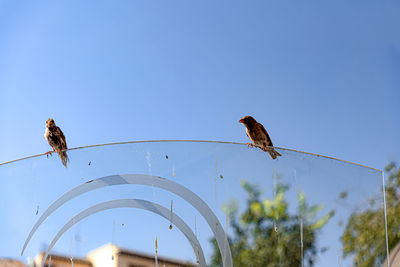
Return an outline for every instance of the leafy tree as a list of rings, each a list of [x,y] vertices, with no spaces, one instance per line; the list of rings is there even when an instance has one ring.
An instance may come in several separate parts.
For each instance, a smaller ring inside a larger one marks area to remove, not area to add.
[[[298,213],[293,215],[289,214],[288,209],[288,203],[285,199],[285,192],[289,189],[288,185],[282,183],[278,180],[273,199],[261,199],[261,192],[255,185],[251,185],[242,180],[242,186],[248,195],[247,206],[244,212],[239,217],[237,205],[234,201],[223,208],[230,220],[230,225],[233,229],[233,236],[229,238],[233,259],[234,267],[248,266],[255,267],[272,267],[281,266],[285,267],[302,266],[313,266],[319,251],[316,245],[316,240],[318,232],[329,220],[334,214],[333,210],[320,218],[317,217],[323,209],[323,205],[309,205],[303,192],[298,194]],[[215,239],[213,239],[214,249],[211,266],[222,266],[222,260]]]
[[[381,201],[376,201],[383,198],[380,193],[379,195],[370,199],[366,210],[354,212],[351,216],[348,222],[344,233],[341,238],[343,245],[344,256],[354,255],[354,266],[367,267],[381,266],[386,258],[386,240],[384,222],[384,209]],[[394,248],[400,241],[400,220],[399,216],[400,212],[400,168],[394,163],[389,163],[385,169],[389,176],[388,182],[385,188],[386,192],[387,216],[388,229],[389,249]]]

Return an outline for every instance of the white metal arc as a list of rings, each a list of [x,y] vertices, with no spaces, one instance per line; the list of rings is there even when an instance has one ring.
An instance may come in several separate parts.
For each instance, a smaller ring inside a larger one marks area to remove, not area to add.
[[[193,232],[187,224],[177,215],[166,208],[153,202],[148,201],[139,199],[118,199],[97,204],[81,212],[69,220],[59,231],[53,239],[50,244],[46,252],[42,262],[42,267],[43,267],[46,260],[50,252],[61,236],[67,231],[74,225],[85,218],[99,212],[110,209],[121,208],[133,208],[146,210],[152,212],[161,216],[170,221],[170,217],[172,214],[172,221],[175,226],[183,233],[190,243],[198,260],[201,267],[206,267],[205,257],[201,246],[198,240]]]
[[[221,224],[216,216],[204,201],[194,193],[185,187],[173,181],[163,178],[151,175],[135,174],[126,174],[124,175],[115,175],[103,177],[93,180],[87,182],[72,189],[64,194],[50,205],[39,218],[31,230],[24,244],[21,254],[22,255],[28,243],[37,229],[43,222],[49,216],[66,202],[84,193],[100,188],[109,186],[127,184],[132,184],[152,186],[157,187],[178,195],[192,205],[199,212],[209,225],[216,239],[220,252],[224,267],[232,267],[232,256],[228,240],[225,232]]]

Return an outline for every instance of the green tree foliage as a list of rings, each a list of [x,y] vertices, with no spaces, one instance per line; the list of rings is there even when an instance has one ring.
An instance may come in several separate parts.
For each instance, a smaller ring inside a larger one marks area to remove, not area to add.
[[[382,194],[368,200],[368,206],[365,210],[353,212],[348,222],[344,233],[341,238],[343,245],[344,256],[354,256],[354,265],[361,267],[370,267],[381,266],[386,258],[386,242],[384,220],[384,211],[382,203]],[[389,249],[394,248],[400,241],[400,169],[395,163],[391,163],[386,166],[385,170],[389,174],[386,188],[386,195],[388,226]]]
[[[261,193],[255,186],[243,181],[242,186],[248,195],[247,206],[243,213],[238,216],[238,208],[235,202],[231,203],[224,208],[225,213],[229,216],[230,226],[233,230],[233,236],[229,237],[234,265],[236,267],[272,267],[281,266],[285,267],[302,266],[302,259],[305,266],[313,266],[317,255],[321,251],[317,249],[316,240],[318,232],[329,220],[334,215],[333,210],[324,216],[318,217],[324,207],[321,205],[309,205],[303,192],[298,194],[298,210],[297,214],[291,215],[288,210],[288,203],[285,199],[285,194],[290,186],[278,182],[275,188],[273,198],[261,200]],[[214,251],[211,266],[222,266],[221,257],[215,239],[212,241],[214,245]]]

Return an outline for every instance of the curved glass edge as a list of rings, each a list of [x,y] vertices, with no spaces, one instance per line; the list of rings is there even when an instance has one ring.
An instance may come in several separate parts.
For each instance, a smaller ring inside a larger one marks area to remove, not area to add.
[[[247,144],[245,143],[226,141],[202,140],[140,140],[138,141],[128,141],[107,143],[91,145],[75,147],[62,151],[68,151],[84,149],[97,147],[119,145],[127,144],[144,143],[155,143],[160,142],[158,143],[176,142],[199,143],[212,143],[223,144],[242,145],[247,146]],[[318,157],[329,159],[345,163],[377,171],[382,173],[384,171],[379,169],[361,164],[348,161],[341,159],[309,152],[302,151],[288,148],[278,147],[275,146],[274,148],[280,150],[289,151],[313,156]],[[46,151],[45,153],[38,154],[0,163],[0,166],[5,165],[24,160],[28,159],[42,156],[46,155]]]

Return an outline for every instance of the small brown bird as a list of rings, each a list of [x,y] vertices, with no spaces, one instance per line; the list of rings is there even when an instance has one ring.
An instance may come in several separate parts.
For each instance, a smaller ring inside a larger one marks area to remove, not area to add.
[[[275,150],[274,151],[272,142],[267,132],[263,126],[263,125],[257,122],[253,117],[249,116],[244,116],[238,121],[246,126],[246,133],[249,138],[253,143],[254,144],[248,143],[248,145],[253,146],[253,144],[256,146],[260,147],[263,151],[267,151],[273,160],[277,158],[277,156],[281,156],[282,155]],[[267,148],[267,146],[268,146],[273,148]]]
[[[63,133],[60,128],[56,125],[53,119],[50,118],[46,120],[46,130],[44,136],[53,150],[53,151],[46,152],[46,154],[50,154],[56,151],[59,155],[63,165],[67,168],[67,162],[69,162],[69,159],[67,154],[65,150],[67,149],[67,145],[64,134]]]

